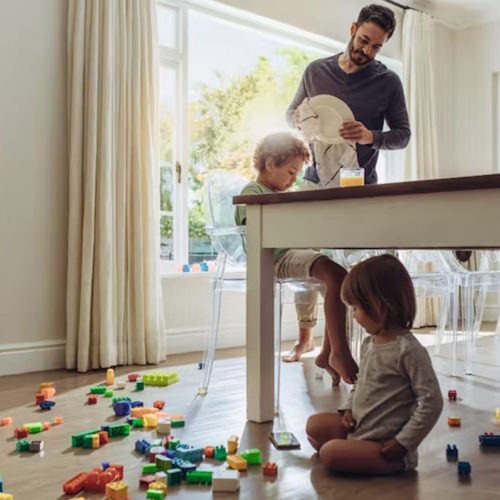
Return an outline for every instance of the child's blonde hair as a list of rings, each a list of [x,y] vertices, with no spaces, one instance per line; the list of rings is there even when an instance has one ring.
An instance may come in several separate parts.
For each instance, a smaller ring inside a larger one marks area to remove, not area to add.
[[[281,132],[268,135],[261,139],[257,145],[254,152],[253,163],[255,169],[262,172],[265,168],[266,159],[271,158],[274,162],[275,166],[279,166],[292,158],[301,157],[306,162],[310,161],[311,155],[310,150],[304,141],[294,134],[287,132]]]
[[[362,308],[371,319],[377,320],[382,318],[384,322],[384,328],[397,327],[408,329],[412,328],[416,312],[416,299],[412,280],[406,269],[400,261],[392,255],[385,254],[380,256],[371,257],[357,264],[347,275],[343,282],[341,290],[341,297],[344,303]]]

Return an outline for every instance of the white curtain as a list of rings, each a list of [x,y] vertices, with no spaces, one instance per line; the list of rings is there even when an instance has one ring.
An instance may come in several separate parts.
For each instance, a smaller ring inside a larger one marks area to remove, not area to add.
[[[66,367],[80,371],[123,364],[158,363],[165,358],[166,349],[161,307],[159,260],[158,117],[158,69],[156,7],[154,0],[70,0],[68,7],[68,95],[69,157],[69,217],[67,303],[67,336]]]
[[[409,114],[412,137],[405,154],[405,180],[418,180],[435,178],[439,175],[437,130],[435,98],[433,41],[435,34],[434,20],[427,14],[409,9],[405,13],[403,24],[403,41],[402,45],[403,61],[403,82]]]

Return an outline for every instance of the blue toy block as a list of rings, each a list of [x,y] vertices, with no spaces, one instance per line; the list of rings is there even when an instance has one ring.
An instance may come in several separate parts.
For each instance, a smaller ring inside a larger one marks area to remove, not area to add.
[[[55,406],[56,403],[53,401],[47,401],[49,400],[40,402],[40,406],[39,404],[40,409],[45,410],[51,410],[52,407]]]
[[[446,455],[448,459],[452,459],[457,460],[458,458],[458,449],[456,445],[453,445],[447,444],[446,449]]]
[[[458,461],[457,471],[460,477],[469,477],[471,472],[471,466],[469,462],[462,462]]]
[[[110,463],[108,462],[102,462],[101,467],[104,471],[105,470],[110,466]]]
[[[181,459],[192,462],[199,462],[203,460],[203,448],[195,448],[184,444],[180,444],[175,450],[176,454],[175,456]]]
[[[190,272],[190,266],[188,264],[184,264],[182,267],[182,271],[185,272]]]
[[[110,425],[109,424],[105,424],[101,426],[101,431],[109,432],[107,433],[109,434]]]
[[[481,446],[500,446],[500,435],[496,435],[492,433],[486,433],[480,436],[479,437],[479,442]]]
[[[136,451],[142,454],[146,454],[148,453],[151,446],[151,444],[147,441],[143,439],[144,440],[140,440],[136,441],[135,446]]]
[[[0,493],[3,492],[3,481],[1,475],[0,478]]]
[[[142,401],[133,401],[131,404],[132,409],[133,408],[138,407],[143,407],[144,405]]]
[[[167,449],[165,455],[169,458],[173,459],[176,455],[176,450]]]
[[[126,401],[119,401],[114,404],[114,408],[115,416],[119,417],[128,415],[130,414],[131,406],[130,402]]]
[[[202,272],[208,272],[209,268],[208,270],[208,264],[206,262],[202,262],[198,265],[200,265],[200,268]]]

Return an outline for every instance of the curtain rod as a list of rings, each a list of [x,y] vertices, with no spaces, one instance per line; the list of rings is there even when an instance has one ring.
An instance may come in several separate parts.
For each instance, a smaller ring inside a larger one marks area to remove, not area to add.
[[[399,3],[393,0],[384,0],[385,2],[397,7],[398,7],[406,11],[407,10],[414,10],[418,12],[422,12],[422,11],[413,7]]]

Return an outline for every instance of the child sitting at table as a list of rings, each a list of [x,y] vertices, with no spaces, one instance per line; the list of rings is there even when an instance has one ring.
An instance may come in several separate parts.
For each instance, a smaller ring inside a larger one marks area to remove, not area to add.
[[[339,412],[343,414],[325,412],[312,415],[308,420],[306,430],[310,443],[319,453],[319,460],[332,471],[365,474],[388,474],[416,468],[418,462],[417,447],[434,426],[441,412],[443,404],[440,388],[427,351],[410,331],[415,317],[416,303],[412,280],[400,261],[391,255],[382,255],[367,259],[355,266],[347,276],[342,286],[342,299],[353,311],[354,318],[370,334],[362,343],[358,381],[347,402]]]
[[[316,358],[316,365],[327,370],[332,377],[333,384],[338,385],[341,376],[348,383],[354,384],[358,367],[351,354],[346,337],[346,310],[340,298],[340,290],[346,271],[342,267],[320,252],[312,249],[276,249],[274,259],[274,269],[276,277],[280,279],[291,278],[303,279],[314,278],[323,282],[327,288],[324,298],[325,332],[322,350]],[[259,142],[254,153],[254,166],[258,173],[257,180],[246,185],[240,195],[272,193],[286,191],[294,184],[305,163],[310,159],[310,152],[303,140],[288,132],[269,134]],[[299,326],[299,340],[292,355],[292,360],[298,359],[302,353],[313,349],[312,328],[316,321],[316,296],[312,294],[309,304],[296,304]],[[246,211],[244,206],[237,206],[235,214],[236,225],[246,225]]]

